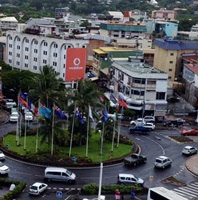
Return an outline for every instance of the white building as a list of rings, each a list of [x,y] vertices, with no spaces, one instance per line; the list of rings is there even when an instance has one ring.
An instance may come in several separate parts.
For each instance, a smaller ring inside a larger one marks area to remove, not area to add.
[[[113,61],[110,70],[110,74],[112,85],[114,85],[114,92],[118,99],[119,96],[124,99],[127,104],[128,108],[140,113],[144,112],[151,115],[152,114],[157,117],[158,116],[165,116],[167,109],[167,100],[166,102],[167,95],[168,75],[162,71],[140,62],[134,58],[129,57],[129,59],[124,61]]]
[[[60,78],[65,79],[66,74],[66,68],[67,48],[86,48],[89,43],[89,40],[75,39],[66,40],[52,37],[47,37],[38,35],[21,33],[16,31],[8,31],[6,38],[6,63],[13,67],[15,69],[24,70],[28,70],[35,73],[39,73],[39,67],[41,66],[48,65],[53,66],[56,72],[60,73]],[[48,28],[46,25],[46,29]]]

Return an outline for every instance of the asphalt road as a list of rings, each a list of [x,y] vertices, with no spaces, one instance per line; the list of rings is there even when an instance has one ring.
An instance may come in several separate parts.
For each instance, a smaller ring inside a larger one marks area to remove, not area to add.
[[[163,186],[169,189],[173,189],[177,187],[173,185],[163,183],[161,180],[169,176],[174,176],[188,184],[189,184],[198,180],[188,172],[185,167],[185,162],[187,157],[181,155],[181,151],[186,144],[179,144],[171,140],[166,136],[171,135],[179,135],[179,130],[175,128],[171,130],[163,130],[159,131],[157,130],[152,132],[148,135],[132,134],[128,134],[128,128],[122,126],[121,133],[127,135],[134,140],[141,148],[142,154],[147,156],[147,163],[134,167],[127,167],[122,163],[116,165],[104,167],[103,174],[103,179],[102,181],[103,185],[113,184],[116,183],[118,173],[130,173],[135,175],[145,180],[145,186],[148,187]],[[16,180],[25,181],[27,184],[26,190],[20,196],[17,200],[40,199],[45,199],[47,200],[56,199],[56,191],[63,191],[63,195],[62,199],[66,199],[71,191],[78,191],[83,185],[93,183],[99,183],[99,167],[91,169],[92,168],[82,169],[71,169],[77,176],[77,183],[74,185],[70,185],[66,183],[52,182],[48,183],[48,191],[39,197],[33,197],[28,195],[28,190],[30,185],[36,181],[43,181],[43,177],[45,166],[34,166],[23,163],[18,162],[11,159],[7,158],[5,164],[9,166],[11,170],[7,178]],[[154,169],[154,165],[155,158],[160,155],[165,155],[169,157],[173,160],[172,166],[167,168],[163,170],[158,170]],[[0,126],[0,136],[16,128],[16,124],[8,123]],[[191,143],[191,144],[198,148],[197,142]],[[150,181],[150,177],[154,177],[154,181]]]

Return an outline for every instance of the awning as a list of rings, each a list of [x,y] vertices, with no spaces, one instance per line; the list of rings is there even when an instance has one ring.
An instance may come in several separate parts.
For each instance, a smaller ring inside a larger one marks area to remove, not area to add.
[[[89,78],[90,81],[94,81],[98,80],[98,77],[92,77],[94,78]]]
[[[107,54],[107,53],[99,49],[93,49],[94,52],[98,54]]]

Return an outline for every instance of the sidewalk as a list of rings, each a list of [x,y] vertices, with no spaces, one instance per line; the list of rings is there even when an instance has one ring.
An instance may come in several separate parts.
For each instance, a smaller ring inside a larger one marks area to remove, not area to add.
[[[195,156],[192,156],[187,160],[185,165],[188,170],[194,175],[197,177],[198,177],[198,155],[193,155]]]

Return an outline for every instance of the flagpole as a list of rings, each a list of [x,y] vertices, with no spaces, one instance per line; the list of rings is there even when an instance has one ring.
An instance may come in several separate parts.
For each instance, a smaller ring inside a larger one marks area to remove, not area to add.
[[[53,155],[54,147],[54,143],[53,145],[54,141],[54,122],[55,118],[54,120],[54,115],[55,105],[53,101],[53,109],[52,122],[52,132],[51,145],[51,155]]]
[[[101,136],[101,145],[100,149],[101,147],[100,152],[100,170],[99,183],[98,198],[98,200],[102,199],[101,198],[101,194],[102,182],[103,168],[102,156],[103,152],[103,142],[104,130],[104,126],[105,122],[103,120],[103,128]]]
[[[111,151],[115,150],[114,149],[114,144],[115,132],[116,118],[116,112],[115,114],[114,123],[113,132],[112,143],[112,147]]]
[[[74,104],[74,111],[73,115],[72,128],[71,132],[70,145],[69,153],[69,157],[71,157],[71,155],[72,144],[73,136],[74,125],[75,113],[76,107]]]
[[[90,110],[89,106],[91,105],[88,105],[88,113],[87,126],[87,134],[86,147],[86,157],[88,157],[88,150],[89,136],[89,108]]]
[[[17,146],[19,146],[19,125],[20,115],[20,111],[19,114],[19,115],[16,126],[16,138]],[[18,96],[18,100],[17,105],[18,111],[19,109],[19,97],[21,89],[20,91],[19,89]]]
[[[26,119],[25,121],[25,127],[24,140],[24,150],[26,150]]]
[[[37,120],[37,127],[36,140],[36,154],[38,151],[38,139],[39,129],[40,125],[38,117]]]
[[[117,143],[117,147],[119,147],[120,131],[121,127],[121,120],[123,116],[123,114],[124,108],[122,104],[121,112],[121,116],[118,122],[118,132]]]

